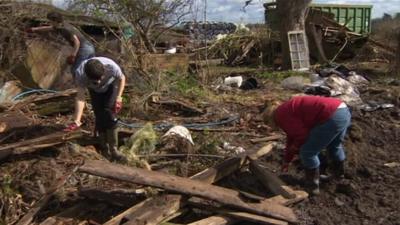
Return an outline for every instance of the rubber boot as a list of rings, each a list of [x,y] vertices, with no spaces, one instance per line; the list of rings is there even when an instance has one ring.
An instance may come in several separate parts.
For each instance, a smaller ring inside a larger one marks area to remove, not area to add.
[[[311,195],[318,195],[320,194],[319,185],[319,168],[314,168],[316,169],[306,169],[305,172],[305,187],[307,192]]]
[[[109,147],[107,143],[107,137],[106,132],[100,132],[98,133],[98,137],[100,148],[100,152],[105,158],[110,159],[111,159],[111,155],[109,149]]]
[[[336,179],[344,179],[345,177],[344,161],[334,161],[332,164],[332,170],[333,174]]]
[[[329,182],[331,180],[331,176],[327,174],[328,164],[328,157],[327,159],[326,154],[320,153],[318,157],[319,157],[320,163],[319,171],[320,177],[319,175],[321,183],[322,182]]]
[[[109,144],[109,149],[111,153],[111,156],[112,160],[124,163],[128,162],[127,161],[126,157],[121,153],[118,150],[118,133],[117,129],[113,128],[115,129],[109,129],[106,131],[108,146]]]

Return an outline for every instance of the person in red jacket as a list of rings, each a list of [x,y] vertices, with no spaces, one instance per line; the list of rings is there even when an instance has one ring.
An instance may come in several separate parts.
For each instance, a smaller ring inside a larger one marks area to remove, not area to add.
[[[319,173],[320,161],[318,157],[322,150],[326,149],[333,163],[333,167],[334,175],[338,177],[344,176],[344,169],[345,151],[342,144],[348,128],[351,122],[351,115],[348,106],[337,98],[314,96],[297,96],[282,104],[273,104],[268,107],[264,113],[264,120],[272,127],[279,127],[287,134],[287,140],[282,167],[282,171],[287,171],[289,165],[292,161],[295,155],[299,154],[302,163],[306,171],[305,175],[306,186],[311,194],[319,194]]]

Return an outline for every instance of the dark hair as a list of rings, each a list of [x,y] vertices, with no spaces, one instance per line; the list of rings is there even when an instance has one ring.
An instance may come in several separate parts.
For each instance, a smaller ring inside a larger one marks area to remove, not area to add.
[[[101,78],[104,73],[104,67],[102,63],[98,60],[94,59],[89,59],[91,60],[87,61],[84,67],[84,71],[87,77],[92,80],[100,80]]]
[[[47,15],[47,19],[48,19],[55,22],[61,23],[63,22],[63,18],[62,14],[61,14],[57,12],[49,12]]]

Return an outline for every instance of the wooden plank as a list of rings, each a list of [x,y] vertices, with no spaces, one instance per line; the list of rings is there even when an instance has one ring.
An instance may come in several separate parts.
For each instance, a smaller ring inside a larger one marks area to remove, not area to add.
[[[238,221],[227,216],[219,215],[215,215],[217,216],[212,216],[198,221],[187,224],[188,225],[229,225],[233,224]]]
[[[276,135],[275,135],[259,138],[250,139],[250,142],[254,143],[252,144],[263,142],[275,141],[283,138],[283,136],[278,134]]]
[[[149,199],[127,210],[105,223],[105,225],[117,225],[123,219],[128,222],[132,218],[139,218],[140,214],[143,221],[136,219],[137,223],[133,222],[131,224],[144,224],[144,220],[147,225],[153,225],[158,224],[185,205],[188,203],[181,195],[168,195],[169,202],[161,208],[158,207],[157,210],[153,210],[153,206],[160,201],[158,196]],[[230,158],[215,166],[207,169],[191,177],[191,179],[198,180],[211,184],[229,175],[241,167],[245,163],[247,155],[251,155],[251,157],[256,158],[268,153],[273,149],[275,143],[269,143],[260,149],[246,152],[236,157]],[[140,213],[143,211],[148,212],[145,216]]]
[[[244,212],[221,212],[221,214],[228,216],[231,218],[235,218],[236,219],[249,221],[254,222],[258,224],[277,225],[288,225],[288,222],[280,220],[270,218],[262,216],[252,214]]]
[[[84,165],[79,168],[80,172],[86,173],[107,178],[130,182],[159,188],[204,198],[216,201],[225,205],[259,215],[266,216],[291,222],[297,222],[297,218],[291,209],[277,204],[270,204],[248,203],[244,202],[240,197],[240,193],[237,191],[217,186],[211,185],[198,181],[163,173],[113,164],[100,161],[87,161]]]
[[[283,182],[274,174],[271,172],[266,168],[261,166],[259,161],[257,160],[251,160],[250,165],[250,170],[258,179],[263,185],[265,187],[274,194],[277,195],[281,195],[286,198],[290,199],[296,197],[294,194],[291,194],[281,187],[284,186]]]
[[[147,221],[150,215],[152,216],[149,222],[156,221],[162,222],[166,219],[167,215],[172,215],[179,211],[180,208],[183,208],[183,205],[186,204],[186,197],[179,195],[172,195],[165,194],[167,195],[159,195],[145,201],[134,206],[130,213],[124,215],[118,219],[113,221],[117,224],[149,224],[142,221]],[[108,222],[104,224],[111,224]],[[151,209],[151,211],[148,210]]]
[[[79,195],[93,200],[106,202],[109,204],[121,207],[130,206],[134,201],[138,202],[138,199],[144,199],[144,193],[140,194],[137,193],[136,190],[128,189],[120,189],[104,190],[96,188],[92,188],[84,187],[85,188],[80,188],[78,189],[79,193]]]
[[[266,199],[263,201],[264,203],[273,204],[278,204],[287,206],[290,205],[297,203],[304,200],[308,198],[308,193],[304,191],[295,191],[290,188],[291,187],[286,186],[282,186],[285,190],[292,194],[295,194],[296,197],[291,199],[284,198],[284,197],[280,195],[276,196]]]
[[[257,160],[259,158],[268,154],[272,151],[275,146],[275,143],[270,143],[264,146],[260,149],[257,151],[249,153],[244,153],[249,159],[253,160]]]
[[[56,225],[58,223],[57,219],[53,217],[50,217],[48,218],[38,225]]]
[[[36,138],[23,141],[15,143],[0,146],[0,160],[1,160],[11,155],[16,154],[22,154],[31,153],[37,150],[57,145],[65,142],[70,140],[79,138],[83,136],[82,132],[76,131],[78,132],[58,132],[43,136]]]
[[[287,224],[287,222],[270,218],[263,216],[255,215],[250,213],[244,212],[227,211],[223,209],[214,206],[210,206],[208,201],[195,197],[189,198],[189,203],[195,207],[203,208],[208,210],[206,211],[211,211],[219,213],[219,215],[215,215],[215,217],[230,218],[229,221],[235,222],[242,221],[242,220],[255,222],[261,224],[275,224],[279,225],[283,224]],[[302,201],[308,197],[307,193],[303,191],[293,191],[289,186],[283,186],[283,188],[291,194],[294,194],[296,197],[292,199],[287,199],[281,196],[275,196],[271,198],[265,199],[261,204],[273,204],[290,205]]]

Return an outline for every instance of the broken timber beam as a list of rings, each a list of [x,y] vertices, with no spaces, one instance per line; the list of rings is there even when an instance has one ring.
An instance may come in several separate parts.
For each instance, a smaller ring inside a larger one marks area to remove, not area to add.
[[[193,224],[200,223],[197,225],[205,225],[208,221],[213,222],[214,225],[223,225],[229,222],[229,224],[245,220],[255,222],[259,224],[275,224],[277,225],[288,224],[287,222],[266,217],[255,215],[250,213],[242,212],[227,211],[219,208],[207,205],[207,202],[201,199],[194,197],[189,200],[189,203],[195,207],[203,208],[207,208],[208,211],[214,211],[220,214],[218,214],[201,220],[193,223]],[[294,194],[296,197],[292,199],[286,199],[280,195],[269,198],[262,201],[265,204],[279,204],[287,206],[298,202],[302,201],[308,197],[307,193],[303,191],[295,191],[290,188],[286,186],[282,187],[291,194]]]
[[[120,222],[121,220],[130,221],[129,224],[139,224],[154,225],[158,224],[187,204],[187,199],[180,195],[174,194],[170,194],[166,195],[156,196],[134,206],[108,221],[103,225],[110,225],[125,224]],[[257,150],[246,152],[236,157],[230,158],[215,166],[207,169],[191,177],[191,179],[200,181],[211,184],[229,175],[241,167],[245,162],[247,157],[256,159],[271,152],[275,144],[274,143],[270,143]],[[162,204],[158,204],[158,202],[163,202],[164,198],[168,198],[169,199]],[[148,212],[144,214],[141,212]]]
[[[66,142],[66,141],[79,138],[83,136],[83,133],[79,132],[58,132],[43,136],[36,138],[23,141],[17,143],[7,144],[0,147],[0,160],[1,160],[11,155],[15,155],[22,154],[31,153],[37,150],[57,145]]]
[[[259,161],[257,160],[251,160],[250,165],[250,170],[258,179],[263,185],[265,187],[274,194],[277,195],[281,195],[286,198],[289,199],[296,197],[294,194],[291,194],[282,187],[283,186],[283,182],[274,174],[270,172],[267,168],[261,166]]]
[[[244,202],[240,197],[240,193],[237,191],[221,187],[208,184],[198,181],[163,173],[141,169],[128,167],[99,161],[88,161],[78,169],[81,172],[106,178],[114,179],[150,186],[195,196],[216,201],[225,205],[236,208],[241,210],[259,215],[270,217],[294,223],[297,222],[297,218],[291,209],[277,204],[270,204],[248,203]]]

